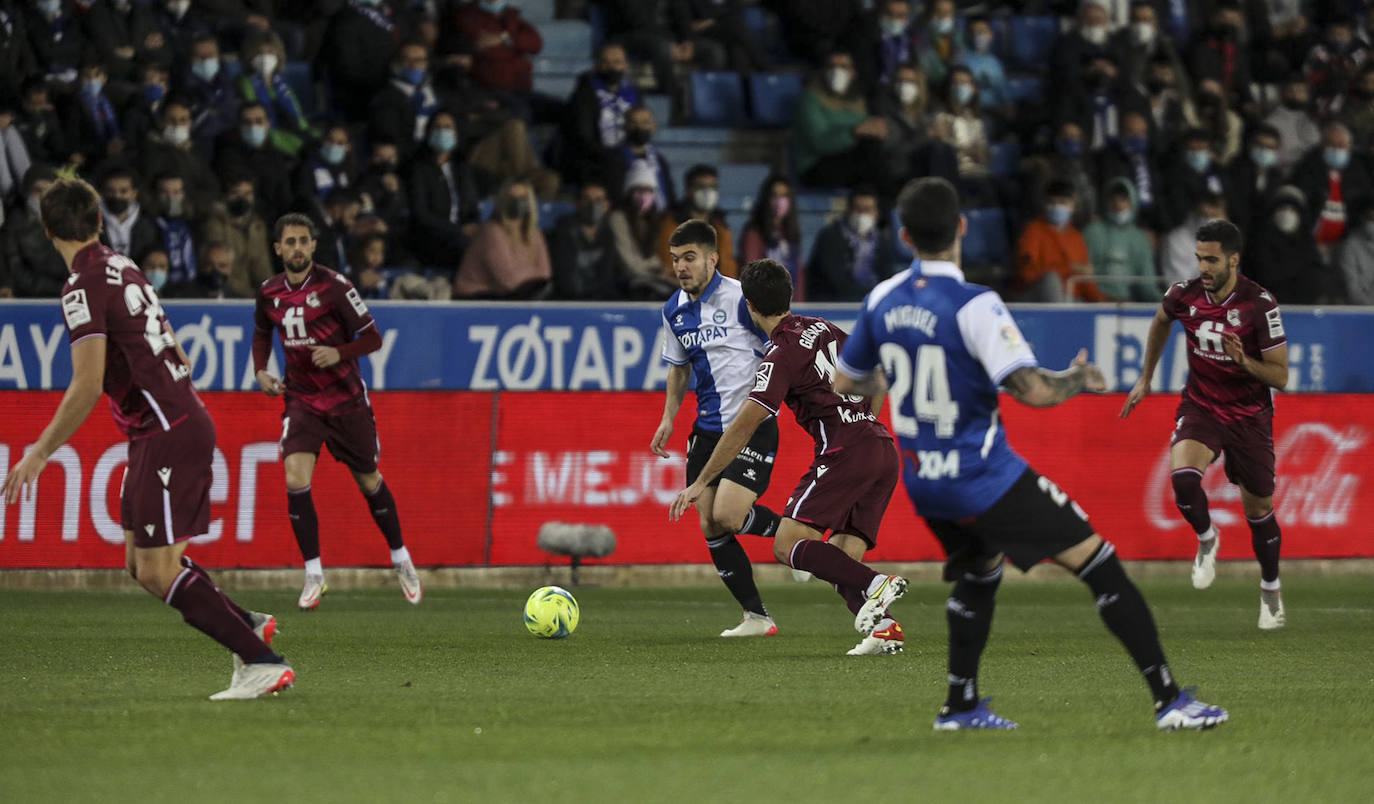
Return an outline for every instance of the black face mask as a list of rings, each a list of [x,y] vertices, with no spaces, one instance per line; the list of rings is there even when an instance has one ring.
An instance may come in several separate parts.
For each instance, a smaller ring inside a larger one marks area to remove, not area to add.
[[[1146,86],[1151,95],[1157,95],[1162,93],[1172,87],[1172,83],[1156,77],[1152,77],[1146,81]]]
[[[530,211],[530,203],[528,197],[508,198],[503,202],[502,209],[503,217],[510,219],[522,219],[528,216]]]
[[[636,146],[641,146],[646,145],[650,142],[652,135],[651,131],[647,129],[629,129],[626,133],[626,138],[629,143]]]
[[[1282,100],[1282,105],[1286,108],[1296,111],[1308,111],[1310,104],[1307,102],[1290,98],[1286,98]]]
[[[241,217],[245,215],[250,211],[252,204],[250,200],[241,197],[237,197],[228,200],[226,203],[226,208],[229,214],[234,217]]]
[[[105,198],[104,203],[105,207],[112,213],[116,215],[122,215],[129,207],[132,202],[128,199]]]
[[[395,173],[398,168],[398,162],[388,160],[385,160],[374,163],[374,168],[378,174],[384,174]]]
[[[603,82],[610,87],[619,87],[624,78],[624,71],[616,70],[601,70],[599,75]]]
[[[1199,94],[1198,99],[1198,106],[1206,113],[1213,114],[1221,110],[1222,104],[1222,99],[1219,95],[1209,92],[1204,92]]]
[[[606,208],[604,205],[595,203],[587,203],[579,206],[578,213],[579,220],[585,225],[590,226],[595,226],[601,221],[605,214]]]

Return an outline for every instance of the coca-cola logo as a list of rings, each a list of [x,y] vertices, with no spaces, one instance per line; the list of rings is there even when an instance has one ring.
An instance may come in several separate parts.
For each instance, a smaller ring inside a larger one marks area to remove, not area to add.
[[[1352,508],[1359,499],[1363,480],[1353,456],[1369,442],[1370,430],[1354,423],[1340,428],[1321,422],[1308,422],[1296,425],[1281,434],[1275,444],[1276,472],[1275,508],[1281,524],[1334,529],[1348,527]],[[1185,525],[1174,504],[1169,446],[1165,443],[1154,463],[1145,488],[1145,514],[1151,525],[1160,530],[1171,530]],[[1222,467],[1223,458],[1215,462],[1204,475],[1203,486],[1208,498],[1211,517],[1221,527],[1241,523],[1244,517],[1239,489],[1228,481]]]

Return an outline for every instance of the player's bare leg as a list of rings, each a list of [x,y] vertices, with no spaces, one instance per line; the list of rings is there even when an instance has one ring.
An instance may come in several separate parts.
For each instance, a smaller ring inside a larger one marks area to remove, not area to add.
[[[390,558],[407,602],[417,604],[421,601],[423,592],[422,584],[403,539],[396,502],[380,471],[352,473],[354,479],[367,502],[374,521],[385,538],[390,550]]]
[[[1252,548],[1261,568],[1261,601],[1258,628],[1268,630],[1282,628],[1287,621],[1281,594],[1279,575],[1281,532],[1277,520],[1272,497],[1258,497],[1240,485],[1243,508],[1252,534]]]
[[[792,568],[805,570],[839,588],[855,588],[864,590],[865,601],[856,616],[854,627],[866,636],[870,635],[884,618],[889,606],[904,594],[908,582],[899,576],[882,575],[848,555],[843,549],[824,540],[821,532],[794,519],[783,517],[774,539],[774,555],[778,561]]]
[[[877,623],[872,634],[866,636],[852,649],[846,653],[852,656],[894,654],[902,652],[904,644],[904,633],[901,625],[885,612],[883,618]],[[861,537],[851,534],[834,534],[826,541],[842,550],[848,556],[856,561],[861,561],[868,549],[868,545]],[[865,592],[856,588],[835,586],[835,588],[853,614],[858,615],[866,600]]]
[[[288,511],[293,531],[305,565],[305,580],[297,606],[304,611],[313,610],[318,606],[321,598],[327,590],[321,558],[318,518],[311,494],[311,484],[317,456],[307,452],[296,452],[285,456],[283,461],[287,487]]]
[[[722,480],[716,488],[708,488],[697,502],[700,526],[714,564],[722,581],[744,610],[741,623],[720,633],[722,637],[770,636],[777,634],[776,624],[766,610],[753,577],[752,564],[736,536],[752,509],[757,496],[750,490],[729,480]]]
[[[186,542],[152,548],[134,548],[134,534],[126,530],[126,555],[132,552],[132,573],[141,586],[181,612],[184,620],[231,651],[243,662],[245,670],[236,673],[229,688],[211,699],[250,698],[287,688],[295,681],[294,672],[282,657],[274,652],[239,612],[247,612],[236,604],[216,586],[206,571],[184,557]]]
[[[1203,473],[1217,455],[1201,442],[1189,439],[1182,439],[1173,444],[1170,452],[1171,466],[1171,479],[1177,507],[1198,536],[1198,546],[1190,577],[1194,588],[1205,589],[1211,585],[1215,577],[1215,565],[1219,547],[1219,531],[1211,522],[1206,495],[1202,488]]]

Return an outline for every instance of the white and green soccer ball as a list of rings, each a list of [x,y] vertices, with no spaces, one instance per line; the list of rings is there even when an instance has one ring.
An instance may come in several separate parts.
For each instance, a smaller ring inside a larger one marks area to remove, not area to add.
[[[535,590],[528,598],[524,608],[524,623],[529,632],[541,638],[560,639],[569,636],[577,627],[580,620],[580,607],[570,592],[558,586],[546,586]]]

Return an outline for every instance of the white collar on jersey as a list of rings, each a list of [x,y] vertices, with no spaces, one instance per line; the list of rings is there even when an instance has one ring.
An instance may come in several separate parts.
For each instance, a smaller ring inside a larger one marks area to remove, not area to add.
[[[925,261],[917,259],[913,265],[919,275],[930,277],[948,277],[963,282],[965,277],[959,266],[949,261]]]

